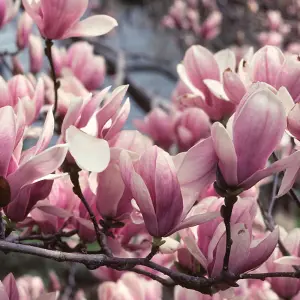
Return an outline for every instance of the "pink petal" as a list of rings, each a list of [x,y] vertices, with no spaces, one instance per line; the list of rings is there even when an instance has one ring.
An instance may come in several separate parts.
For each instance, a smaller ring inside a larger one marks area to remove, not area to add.
[[[216,169],[218,159],[214,150],[212,138],[208,138],[199,142],[187,151],[187,152],[176,155],[180,157],[180,163],[179,160],[176,167],[177,171],[177,176],[180,183],[181,187],[189,190],[195,194],[195,197],[207,186],[215,181]]]
[[[200,90],[205,90],[205,86],[203,82],[204,79],[213,79],[218,81],[220,78],[219,67],[213,55],[210,51],[203,47],[196,45],[198,46],[193,46],[189,48],[186,52],[183,62],[187,76],[194,86]]]
[[[218,64],[220,72],[221,77],[222,75],[226,69],[228,69],[235,70],[236,66],[236,56],[234,52],[232,50],[228,49],[224,49],[224,50],[219,51],[213,55]]]
[[[46,294],[45,294],[37,298],[37,300],[56,300],[57,298],[57,292],[52,292],[54,293]]]
[[[66,134],[66,140],[69,145],[69,150],[71,154],[74,158],[79,167],[85,170],[93,172],[101,172],[106,169],[110,160],[110,151],[108,143],[102,139],[96,138],[87,134],[73,126],[72,126],[67,129]]]
[[[55,171],[59,167],[60,167],[64,160],[68,151],[67,145],[58,145],[48,149],[29,160],[24,164],[19,167],[14,173],[10,174],[7,178],[12,190],[12,198],[17,195],[20,189],[25,185],[30,184],[39,179]]]
[[[154,208],[149,191],[145,183],[140,175],[136,173],[133,167],[131,159],[129,155],[126,151],[122,151],[120,155],[120,168],[123,180],[126,186],[129,187],[136,202],[143,216],[145,224],[150,234],[156,235],[158,231],[158,226]]]
[[[274,263],[283,264],[283,265],[298,266],[300,265],[300,257],[290,256],[284,256],[274,261]]]
[[[240,271],[240,272],[244,272],[258,268],[258,267],[268,259],[273,252],[278,242],[279,236],[279,229],[277,226],[270,234],[257,245],[255,247],[251,247],[250,250],[250,254],[248,258],[245,262],[246,263]]]
[[[300,151],[296,151],[291,155],[280,160],[272,164],[268,167],[263,169],[256,172],[250,177],[239,185],[245,189],[245,190],[250,188],[262,179],[289,168],[289,172],[285,174],[283,179],[284,185],[280,189],[278,195],[279,197],[285,193],[290,189],[294,182],[295,176],[295,171],[294,166],[300,163]]]
[[[76,124],[79,118],[83,108],[83,99],[79,97],[74,97],[70,103],[66,114],[64,118],[61,130],[64,140],[66,137],[66,132],[68,128],[72,125],[75,125],[76,127]],[[92,95],[91,94],[87,97],[91,98]]]
[[[236,73],[229,69],[223,73],[223,80],[224,90],[230,101],[237,105],[237,103],[238,105],[246,92],[246,89],[243,83],[240,78]]]
[[[86,36],[84,37],[93,36],[98,36],[103,35],[109,32],[118,25],[117,21],[113,18],[109,16],[105,15],[97,15],[89,17],[88,18],[78,23],[67,32],[64,36],[64,38]]]
[[[9,298],[9,300],[19,300],[19,294],[17,285],[14,277],[12,273],[11,273],[7,275],[2,282],[5,288],[7,294]],[[1,299],[2,300],[2,297],[0,297]],[[0,293],[1,295],[1,291]]]
[[[4,77],[0,76],[0,89],[1,99],[0,106],[3,107],[7,105],[12,105],[10,97],[9,92],[8,86],[6,82],[3,78]],[[5,3],[5,1],[1,2],[4,3]],[[1,25],[1,21],[0,23]]]
[[[221,82],[215,80],[207,79],[206,79],[202,81],[204,82],[204,83],[212,94],[216,96],[216,97],[221,99],[225,101],[229,101],[229,100],[224,90],[223,85]]]
[[[172,230],[170,234],[174,233],[182,229],[191,227],[205,223],[210,221],[220,216],[220,212],[216,211],[218,212],[211,212],[200,214],[194,215],[190,217],[189,217],[184,220]]]
[[[7,294],[4,286],[1,281],[0,284],[0,296],[1,300],[10,300],[10,299]]]
[[[275,86],[277,76],[279,72],[284,61],[284,56],[280,49],[276,47],[272,46],[265,46],[256,52],[253,57],[251,63],[251,68],[252,78],[254,82],[258,81],[267,83],[273,86]]]
[[[215,151],[219,159],[219,163],[218,164],[222,174],[226,182],[230,186],[236,186],[238,182],[237,177],[237,158],[232,140],[224,127],[221,123],[217,122],[213,124],[211,132]]]
[[[235,117],[233,125],[233,139],[238,161],[238,181],[241,182],[249,177],[258,170],[264,168],[265,165],[269,157],[279,143],[282,137],[286,127],[286,118],[283,105],[273,92],[268,89],[263,89],[249,96],[245,101],[239,112]],[[253,145],[255,145],[255,151],[253,151]]]
[[[206,258],[199,248],[197,244],[197,242],[190,228],[184,229],[186,230],[181,231],[180,235],[190,253],[192,254],[205,269],[207,269],[207,260]]]
[[[12,106],[6,106],[0,109],[0,118],[1,122],[0,131],[0,141],[1,139],[0,148],[0,175],[5,177],[7,172],[10,160],[15,146],[16,138],[16,118]]]
[[[108,140],[114,137],[123,127],[127,120],[130,110],[130,103],[129,99],[127,99],[124,104],[117,116],[113,121],[113,122],[107,133],[105,135],[105,139]]]

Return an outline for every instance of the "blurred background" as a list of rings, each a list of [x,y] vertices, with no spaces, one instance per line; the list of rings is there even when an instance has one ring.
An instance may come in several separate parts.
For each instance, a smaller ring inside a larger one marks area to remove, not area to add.
[[[113,16],[118,21],[119,25],[115,30],[107,35],[88,40],[94,47],[94,52],[104,57],[106,64],[107,73],[102,86],[112,85],[131,84],[128,92],[132,106],[127,128],[134,128],[132,123],[133,119],[141,119],[154,107],[159,106],[164,107],[171,99],[178,80],[176,69],[178,63],[183,59],[185,51],[192,45],[199,44],[215,52],[225,48],[232,48],[239,60],[253,46],[255,51],[260,47],[268,44],[280,47],[285,51],[295,54],[300,53],[300,1],[293,0],[124,0],[90,0],[90,9],[89,13],[106,14]],[[93,286],[97,281],[90,273],[80,266],[72,266],[30,257],[12,254],[6,255],[0,253],[0,277],[2,278],[9,272],[13,272],[16,276],[26,273],[42,275],[44,279],[48,277],[49,270],[54,270],[67,282],[71,272],[75,272],[75,285],[82,287],[89,287],[93,294]],[[6,25],[0,32],[0,51],[16,51],[15,38],[17,20]],[[278,202],[277,215],[278,222],[289,228],[295,227],[296,218],[286,217],[286,212],[297,212],[289,201]],[[14,64],[7,59],[3,57],[0,72],[6,78],[9,74],[7,64]],[[28,62],[26,51],[17,57],[25,67]],[[268,185],[266,192],[270,193]]]

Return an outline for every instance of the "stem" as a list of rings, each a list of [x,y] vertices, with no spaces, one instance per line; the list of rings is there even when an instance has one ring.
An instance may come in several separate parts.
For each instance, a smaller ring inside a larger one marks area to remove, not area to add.
[[[231,234],[231,226],[230,222],[233,208],[234,205],[237,200],[237,196],[228,196],[230,197],[225,197],[224,204],[221,208],[221,213],[224,220],[225,227],[226,229],[226,251],[224,256],[223,265],[223,270],[226,274],[228,271],[228,267],[232,243]]]
[[[50,39],[46,39],[45,42],[46,47],[45,48],[45,55],[47,56],[50,66],[51,72],[51,76],[53,81],[54,87],[54,96],[55,94],[53,113],[55,117],[58,105],[58,90],[60,86],[60,83],[57,78],[56,74],[53,60],[52,51],[53,41]]]
[[[2,216],[2,211],[0,211],[0,239],[3,240],[5,239],[5,226]]]
[[[76,195],[80,198],[86,209],[93,224],[95,230],[97,241],[100,247],[101,247],[101,251],[105,254],[110,257],[112,256],[111,250],[108,247],[106,243],[106,237],[105,235],[100,229],[95,216],[92,210],[84,196],[81,189],[79,181],[79,175],[78,170],[71,169],[69,175],[70,173],[70,177],[72,184],[73,182],[73,190]]]

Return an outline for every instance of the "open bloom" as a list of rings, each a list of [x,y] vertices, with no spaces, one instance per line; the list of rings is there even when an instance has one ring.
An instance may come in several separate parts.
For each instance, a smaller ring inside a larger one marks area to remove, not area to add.
[[[229,261],[228,270],[234,274],[240,274],[258,268],[261,264],[267,260],[274,250],[278,242],[279,232],[278,228],[264,238],[253,236],[252,228],[257,209],[256,198],[249,198],[244,201],[237,201],[233,209],[231,220],[231,235],[232,243]],[[185,244],[189,250],[207,272],[210,277],[219,276],[222,271],[226,245],[226,239],[225,226],[221,217],[204,224],[200,224],[197,228],[197,240],[191,228],[187,229],[182,232],[182,237]],[[204,203],[198,204],[197,209],[203,210],[206,205],[206,211],[213,211],[221,207],[223,200],[212,197],[205,199]]]
[[[116,20],[111,17],[104,15],[100,15],[92,16],[82,21],[80,19],[88,8],[88,0],[22,0],[23,4],[26,11],[32,18],[38,27],[43,37],[49,39],[54,39],[58,40],[72,37],[87,36],[97,36],[105,34],[114,28],[117,24]]]
[[[156,146],[153,146],[142,155],[138,160],[133,162],[127,152],[123,151],[120,156],[120,166],[121,172],[125,185],[130,189],[143,217],[145,225],[149,233],[155,237],[165,237],[181,229],[205,222],[209,221],[217,216],[218,212],[206,214],[200,214],[187,217],[187,216],[195,202],[193,195],[183,195],[176,173],[175,166],[169,154]]]
[[[216,84],[221,85],[220,82],[224,71],[229,68],[234,71],[236,64],[235,54],[230,50],[222,50],[214,55],[204,47],[196,45],[189,48],[186,53],[182,64],[179,64],[177,70],[181,80],[188,90],[187,97],[183,97],[182,100],[186,105],[199,107],[205,111],[213,120],[219,120],[226,116],[231,115],[234,110],[234,105],[221,95],[212,92]]]
[[[1,199],[7,206],[3,205],[5,213],[9,218],[15,221],[20,221],[24,220],[31,209],[38,201],[47,197],[51,190],[53,179],[58,176],[51,173],[61,166],[66,156],[68,149],[66,144],[57,145],[53,147],[46,149],[50,142],[53,134],[54,126],[54,119],[52,111],[49,110],[42,133],[36,145],[21,154],[21,151],[23,142],[22,138],[24,129],[24,124],[20,118],[22,111],[16,116],[11,106],[7,106],[0,109],[0,119],[3,123],[0,129],[0,139],[1,143],[0,156],[0,176],[2,184],[1,189]]]

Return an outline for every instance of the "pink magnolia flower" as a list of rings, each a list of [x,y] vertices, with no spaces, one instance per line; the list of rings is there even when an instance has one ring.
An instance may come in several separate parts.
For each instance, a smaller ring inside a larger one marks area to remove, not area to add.
[[[299,257],[300,253],[300,229],[295,227],[290,233],[286,235],[282,241],[287,250],[288,250],[293,257],[286,256],[282,256],[281,251],[277,248],[267,262],[266,265],[268,272],[293,272],[294,270],[293,265],[300,265],[300,261]],[[285,298],[291,298],[295,296],[300,290],[300,284],[299,279],[287,278],[271,278],[267,280],[271,283],[272,288],[280,297]]]
[[[23,49],[27,47],[29,40],[29,36],[32,30],[33,25],[33,21],[31,17],[25,12],[23,12],[18,22],[17,35],[17,45],[19,49]]]
[[[129,114],[130,106],[129,98],[126,100],[122,108],[119,110],[122,101],[128,88],[126,85],[116,88],[102,107],[97,109],[97,107],[106,95],[109,89],[105,89],[93,98],[88,97],[85,101],[82,100],[74,101],[67,114],[62,125],[62,138],[67,140],[71,154],[80,168],[95,172],[102,172],[108,165],[110,157],[109,147],[107,141],[115,137],[119,132],[125,123]],[[85,131],[91,134],[84,133]],[[81,128],[82,130],[76,129]]]
[[[207,138],[210,134],[210,128],[211,126],[208,115],[202,110],[198,108],[188,108],[181,113],[180,113],[176,120],[175,127],[176,140],[180,151],[186,151],[195,144],[201,139]]]
[[[145,225],[149,233],[155,237],[165,237],[181,229],[205,222],[216,217],[219,213],[203,214],[199,214],[191,217],[187,217],[188,214],[195,202],[194,196],[189,196],[184,198],[176,173],[175,166],[169,154],[156,146],[154,146],[148,149],[137,161],[132,161],[128,153],[123,151],[120,156],[120,166],[122,177],[126,186],[130,189],[143,217]]]
[[[219,120],[226,116],[230,116],[234,110],[234,103],[229,102],[222,88],[221,79],[225,70],[229,68],[234,71],[236,66],[236,62],[234,53],[228,49],[220,51],[214,55],[204,47],[200,46],[192,46],[187,50],[182,64],[179,64],[177,70],[181,80],[189,90],[188,96],[181,100],[187,105],[200,107],[214,120]]]
[[[143,121],[139,120],[134,120],[134,124],[138,130],[147,135],[153,139],[154,143],[158,145],[164,149],[168,149],[175,141],[174,130],[174,117],[163,110],[159,108],[154,108],[144,119]]]
[[[100,87],[103,83],[105,78],[106,68],[105,61],[103,57],[98,55],[94,55],[93,50],[93,46],[86,42],[76,42],[69,48],[65,58],[65,67],[70,69],[73,74],[81,81],[88,90],[94,90]]]
[[[293,55],[285,56],[279,48],[272,46],[265,46],[256,52],[253,57],[249,64],[249,71],[250,77],[253,82],[259,81],[264,82],[269,84],[277,89],[283,86],[287,89],[296,104],[300,99],[300,91],[298,81],[299,76],[300,72],[300,62],[297,56]]]
[[[144,300],[162,300],[162,286],[157,282],[153,280],[147,280],[133,273],[127,272],[116,282],[105,282],[100,285],[98,289],[98,295],[99,299],[105,300],[116,299],[137,300],[135,299]]]
[[[17,14],[18,13],[21,1],[19,0],[15,1],[11,0],[2,0],[0,4],[0,28],[1,28],[6,24],[11,21],[11,19],[15,17]]]
[[[57,175],[51,173],[61,166],[66,156],[68,149],[66,144],[59,145],[46,149],[50,142],[53,134],[54,126],[54,117],[50,108],[45,122],[43,131],[36,145],[21,154],[24,125],[20,119],[22,115],[22,110],[17,117],[11,107],[7,106],[0,109],[0,116],[3,121],[3,125],[0,130],[1,144],[1,151],[0,174],[3,185],[1,190],[3,194],[2,199],[6,201],[4,209],[6,215],[11,219],[15,221],[20,221],[24,220],[31,209],[38,201],[47,197],[50,192],[52,185],[52,181]]]
[[[9,273],[0,284],[0,296],[1,300],[56,300],[58,295],[55,293],[45,294],[44,285],[40,277],[25,276],[21,277],[16,281],[13,275]]]
[[[10,79],[7,83],[0,77],[0,88],[3,92],[2,102],[1,106],[9,105],[13,107],[17,110],[18,104],[20,102],[24,110],[26,123],[28,125],[32,124],[40,112],[41,109],[44,102],[44,86],[43,82],[40,78],[35,86],[31,83],[29,79],[22,75],[16,75]]]
[[[281,101],[270,89],[262,87],[258,84],[253,86],[245,96],[239,105],[233,119],[232,130],[226,130],[222,124],[216,122],[212,127],[212,139],[215,151],[218,158],[218,167],[228,188],[237,188],[248,189],[262,179],[280,170],[285,170],[288,166],[286,159],[279,161],[266,168],[265,167],[269,157],[279,144],[286,128],[286,119],[284,107]],[[252,148],[255,143],[255,152]]]
[[[235,274],[240,274],[258,268],[261,264],[267,260],[274,250],[278,242],[279,232],[278,228],[268,235],[263,239],[254,237],[252,230],[253,223],[256,213],[257,208],[256,199],[248,198],[248,199],[238,200],[233,209],[231,220],[231,237],[233,241],[229,261],[229,271]],[[226,240],[225,227],[221,217],[206,223],[198,225],[197,230],[197,240],[191,229],[187,229],[182,232],[182,238],[186,246],[206,271],[210,277],[218,276],[222,272],[224,255],[226,246]],[[195,209],[205,211],[205,206],[207,211],[213,211],[222,205],[222,199],[207,198],[205,203],[199,203]]]
[[[222,14],[218,11],[214,11],[210,13],[210,14],[204,22],[203,22],[199,31],[200,35],[206,40],[211,40],[218,36],[220,32],[220,27],[222,20]]]
[[[79,210],[80,200],[74,193],[72,189],[73,187],[68,176],[64,176],[55,180],[52,187],[51,191],[47,199],[39,201],[33,208],[30,213],[30,214],[22,224],[22,225],[27,227],[30,226],[38,225],[42,233],[47,234],[54,234],[64,227],[73,215]]]
[[[116,20],[106,15],[98,15],[90,17],[82,21],[80,21],[88,6],[88,0],[42,0],[38,1],[34,0],[22,0],[22,2],[26,11],[32,18],[38,27],[43,37],[49,39],[54,39],[58,40],[72,37],[87,36],[97,36],[105,34],[112,30],[117,24]]]

